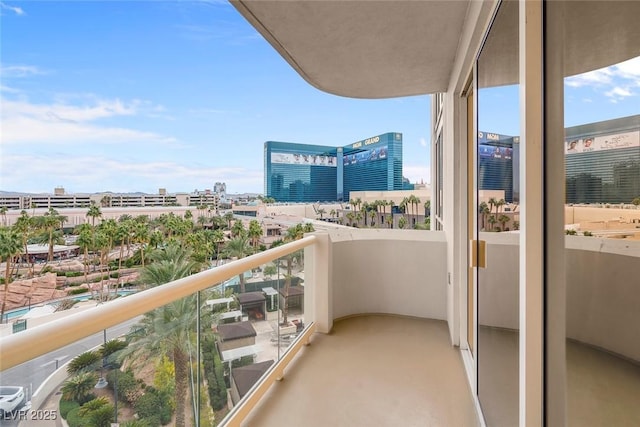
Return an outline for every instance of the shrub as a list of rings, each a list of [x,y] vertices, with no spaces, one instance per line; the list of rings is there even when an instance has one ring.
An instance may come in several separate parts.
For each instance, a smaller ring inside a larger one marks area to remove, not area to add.
[[[116,339],[113,339],[108,341],[102,346],[100,350],[102,357],[106,358],[111,355],[127,347],[127,343],[128,342]]]
[[[565,230],[565,234],[568,235],[577,235],[577,234],[576,230]]]
[[[584,231],[583,235],[586,236],[592,237],[594,235],[589,231]]]
[[[97,376],[91,372],[85,372],[74,376],[65,381],[62,387],[62,399],[75,401],[81,404],[93,399],[93,395],[91,393],[97,381]]]
[[[117,375],[118,392],[119,398],[133,405],[143,393],[131,370],[123,372],[119,370],[113,370],[107,374],[107,379],[109,386],[113,388],[116,382],[114,377]]]
[[[78,414],[80,408],[78,405],[78,407],[71,410],[67,413],[67,418],[66,418],[68,426],[71,427],[81,427],[85,425],[86,425],[86,421]]]
[[[79,277],[84,275],[84,273],[82,272],[75,272],[71,271],[73,272],[66,272],[62,274],[66,277]]]
[[[81,354],[72,359],[67,368],[67,372],[70,374],[76,374],[84,371],[91,370],[95,369],[98,365],[101,360],[101,357],[99,353],[95,351],[88,351]]]
[[[67,419],[67,417],[68,413],[72,410],[80,407],[80,405],[77,401],[61,399],[60,401],[59,408],[60,414],[62,418]]]
[[[89,291],[85,288],[76,288],[74,289],[70,289],[67,291],[67,295],[76,295],[86,293]]]
[[[157,390],[153,387],[147,387],[145,394],[140,397],[134,405],[134,408],[141,419],[152,419],[155,417],[159,417],[160,424],[165,425],[171,421],[172,415],[170,396]]]
[[[119,278],[119,272],[115,271],[117,272],[113,272],[109,274],[109,277],[112,278]]]

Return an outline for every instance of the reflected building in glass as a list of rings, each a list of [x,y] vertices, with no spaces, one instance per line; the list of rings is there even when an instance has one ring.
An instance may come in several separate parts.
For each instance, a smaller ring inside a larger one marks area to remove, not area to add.
[[[626,117],[567,128],[565,144],[566,172],[566,203],[629,203],[635,198],[640,196],[640,115]]]
[[[347,201],[351,191],[384,190],[399,190],[403,189],[402,172],[402,133],[392,132],[361,140],[343,147],[335,147],[284,142],[268,141],[264,143],[264,193],[266,197],[271,197],[280,202]]]
[[[640,114],[610,120],[569,127],[565,131],[566,199],[566,203],[629,203],[635,198],[640,196]],[[479,189],[484,190],[504,190],[506,202],[519,203],[519,137],[487,132],[478,132],[478,169]]]
[[[519,137],[480,131],[478,134],[478,188],[481,190],[500,190],[504,191],[504,200],[509,203],[515,203],[519,202],[518,160],[519,158]]]

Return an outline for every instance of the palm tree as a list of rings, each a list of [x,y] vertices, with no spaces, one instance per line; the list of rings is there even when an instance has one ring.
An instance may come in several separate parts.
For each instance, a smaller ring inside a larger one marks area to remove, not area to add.
[[[502,214],[497,218],[497,220],[501,225],[501,230],[504,231],[506,226],[506,223],[510,221],[510,220],[509,216]]]
[[[497,215],[501,207],[503,207],[506,203],[507,202],[503,199],[501,199],[496,202],[496,213]]]
[[[236,237],[245,235],[246,231],[243,222],[240,220],[236,220],[233,225],[231,229],[231,233],[232,237]]]
[[[86,217],[91,218],[92,227],[93,226],[95,226],[95,219],[103,216],[99,206],[94,203],[93,201],[87,212]]]
[[[284,295],[283,296],[284,300],[282,325],[288,325],[288,300],[291,283],[293,264],[294,260],[298,260],[302,259],[303,253],[302,251],[297,251],[285,256],[287,267],[287,271],[285,275]],[[297,240],[301,239],[304,235],[305,232],[313,232],[313,225],[307,222],[304,226],[300,223],[292,227],[289,227],[283,241],[275,242],[272,247]]]
[[[100,203],[100,205],[103,207],[111,207],[111,201],[112,199],[110,195],[105,195],[101,198]]]
[[[491,227],[491,231],[494,231],[495,229],[495,225],[497,221],[496,215],[490,214],[488,218],[488,223],[489,223]]]
[[[47,243],[49,248],[48,253],[48,260],[49,262],[53,261],[54,251],[54,244],[61,240],[61,236],[58,230],[67,219],[67,217],[59,215],[55,209],[51,208],[42,216],[35,218],[36,225],[45,233],[41,240],[43,243]]]
[[[84,254],[83,264],[84,266],[84,280],[88,285],[88,255],[89,249],[93,247],[93,233],[90,225],[85,223],[78,226],[76,230],[76,233],[78,236],[76,240],[76,244],[83,250]],[[89,287],[91,291],[93,298],[93,289]]]
[[[317,214],[319,215],[321,221],[323,219],[323,215],[326,214],[326,210],[322,208],[321,208],[317,210]]]
[[[4,291],[4,295],[0,312],[0,320],[3,319],[6,307],[6,303],[8,298],[9,285],[11,281],[11,265],[15,257],[21,253],[22,243],[21,236],[13,229],[4,227],[0,229],[0,260],[5,261]]]
[[[225,249],[225,256],[231,258],[235,257],[238,259],[244,258],[247,255],[251,253],[251,249],[249,243],[248,236],[240,235],[227,242]],[[245,282],[244,275],[242,272],[239,276],[240,289],[240,293],[245,293]]]
[[[232,212],[228,212],[224,215],[224,219],[227,221],[228,227],[228,229],[231,229],[231,222],[232,222],[234,218],[234,214]]]
[[[252,245],[255,253],[257,248],[259,240],[263,234],[263,230],[260,224],[257,220],[251,220],[249,224],[248,236],[251,240]]]
[[[185,415],[186,401],[189,396],[188,383],[190,360],[189,352],[196,332],[197,319],[200,313],[200,308],[196,304],[197,300],[196,293],[145,314],[141,322],[134,327],[130,335],[131,343],[124,352],[125,357],[129,357],[133,360],[145,361],[149,356],[161,356],[167,354],[172,361],[174,369],[176,414],[175,425],[181,427],[186,425]],[[177,245],[170,245],[163,250],[154,252],[151,256],[154,262],[149,265],[142,273],[143,280],[152,286],[159,286],[182,277],[186,277],[196,269],[196,265],[190,259],[190,252]]]
[[[494,205],[495,207],[497,203],[497,199],[492,197],[488,200],[489,209],[489,213],[492,213],[493,209]],[[497,211],[496,212],[497,214]]]
[[[351,211],[347,213],[346,216],[349,221],[349,225],[352,226],[354,226],[355,213],[352,211]]]
[[[3,217],[3,224],[1,225],[6,226],[7,224],[7,218],[6,216],[8,209],[6,206],[2,206],[1,208],[0,206],[0,215],[4,216]]]
[[[90,394],[97,380],[97,376],[91,372],[86,372],[74,376],[66,380],[62,387],[62,395],[63,399],[71,401],[83,402]]]
[[[482,216],[482,229],[486,229],[487,218],[487,214],[489,214],[492,212],[486,202],[482,202],[479,206],[479,212]]]
[[[377,213],[375,210],[371,210],[369,213],[370,218],[371,218],[370,222],[370,226],[374,227],[376,223],[375,218],[376,220]]]
[[[140,243],[141,263],[142,267],[145,268],[145,261],[144,252],[146,243],[150,242],[149,228],[146,223],[136,222],[134,226],[133,232],[133,236],[134,242]]]
[[[29,237],[33,231],[34,223],[33,217],[32,219],[25,210],[21,210],[21,215],[17,218],[16,222],[13,227],[22,237],[22,244],[24,248],[25,259],[28,264],[29,262],[28,241]]]

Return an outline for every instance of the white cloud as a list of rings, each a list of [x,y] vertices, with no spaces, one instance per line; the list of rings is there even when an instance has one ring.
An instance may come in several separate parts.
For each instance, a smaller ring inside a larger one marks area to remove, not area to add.
[[[263,174],[261,170],[242,168],[222,168],[181,164],[169,161],[151,162],[132,160],[120,160],[116,158],[100,156],[79,156],[70,161],[66,155],[31,156],[21,155],[3,157],[0,177],[3,184],[3,190],[10,191],[39,192],[51,192],[53,188],[42,188],[46,186],[61,185],[69,192],[95,192],[104,191],[125,192],[140,191],[154,193],[159,188],[166,188],[171,192],[187,192],[197,189],[211,188],[214,182],[221,181],[226,182],[230,192],[258,192],[262,187]],[[24,165],[19,168],[10,168],[5,166],[17,164]]]
[[[92,122],[107,118],[122,116],[133,116],[139,114],[141,109],[153,109],[148,102],[137,100],[126,103],[118,99],[112,100],[98,100],[82,105],[74,105],[66,103],[40,104],[34,104],[27,101],[2,99],[3,113],[1,118],[2,132],[1,144],[16,143],[84,143],[88,141],[101,141],[111,143],[119,143],[135,141],[176,142],[174,138],[164,136],[151,132],[125,128],[101,126]]]
[[[638,92],[634,92],[631,88],[640,87],[640,56],[612,66],[570,77],[565,80],[566,86],[573,88],[590,87],[606,96],[614,103],[622,100],[625,98],[638,95]]]
[[[421,137],[420,140],[420,145],[423,147],[427,147],[428,145],[426,139],[427,138]]]
[[[5,78],[18,78],[25,77],[33,75],[41,75],[47,73],[37,67],[26,65],[12,65],[10,66],[2,66],[0,69],[0,74]]]
[[[17,94],[22,92],[18,89],[17,89],[0,84],[0,92],[8,93],[13,94]]]
[[[619,100],[633,95],[633,93],[627,88],[619,87],[615,87],[609,91],[608,90],[605,94],[606,96],[614,99],[615,100]]]
[[[15,14],[20,16],[25,15],[25,13],[23,9],[19,7],[9,5],[3,2],[0,2],[0,9],[4,10],[8,10],[15,13]]]

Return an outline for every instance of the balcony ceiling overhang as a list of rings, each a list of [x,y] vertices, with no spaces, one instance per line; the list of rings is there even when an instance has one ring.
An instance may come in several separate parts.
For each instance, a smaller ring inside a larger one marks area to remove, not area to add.
[[[468,7],[470,1],[285,1],[231,0],[235,7],[307,82],[321,90],[338,95],[356,98],[384,98],[446,92]]]

